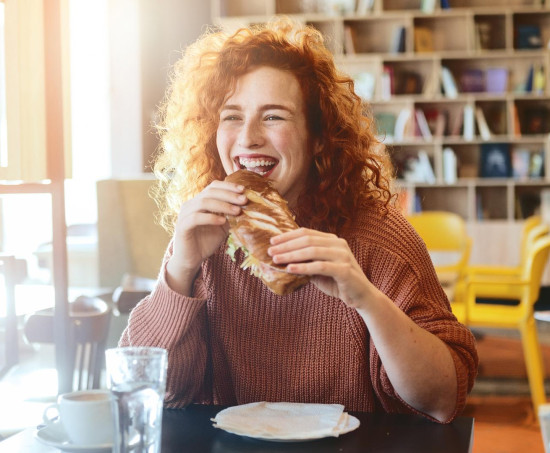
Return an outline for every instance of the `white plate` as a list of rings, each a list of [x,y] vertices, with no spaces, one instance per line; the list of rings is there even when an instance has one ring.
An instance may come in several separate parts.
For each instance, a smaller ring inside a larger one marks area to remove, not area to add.
[[[36,439],[42,443],[52,447],[57,448],[63,451],[75,453],[111,453],[113,445],[111,444],[85,445],[74,445],[63,435],[58,432],[47,427],[38,427],[34,434]]]
[[[237,432],[230,429],[226,428],[220,426],[221,429],[225,431],[230,433],[239,435],[243,437],[247,437],[259,440],[275,442],[304,442],[321,439],[327,437],[333,437],[335,436],[325,435],[305,437],[287,438],[282,439],[270,437],[264,437],[260,435],[244,434],[241,432]],[[338,435],[346,434],[358,428],[360,424],[359,420],[355,417],[347,413],[347,422],[345,426],[339,431]]]

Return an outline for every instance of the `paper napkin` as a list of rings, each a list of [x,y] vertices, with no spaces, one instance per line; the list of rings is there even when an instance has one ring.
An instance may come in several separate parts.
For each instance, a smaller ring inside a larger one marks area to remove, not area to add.
[[[286,440],[295,440],[316,439],[329,436],[336,437],[343,432],[347,432],[349,417],[344,411],[344,406],[336,404],[293,403],[282,402],[257,402],[231,407],[220,411],[213,420],[214,427],[223,429],[232,433],[256,438]]]

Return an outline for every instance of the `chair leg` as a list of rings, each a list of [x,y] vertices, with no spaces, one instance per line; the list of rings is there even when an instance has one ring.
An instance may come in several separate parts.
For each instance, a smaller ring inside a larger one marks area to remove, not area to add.
[[[544,371],[544,365],[535,322],[534,318],[532,315],[524,325],[520,326],[520,330],[529,384],[533,406],[534,406],[535,416],[537,415],[539,405],[546,403],[546,397],[544,383],[545,374]]]

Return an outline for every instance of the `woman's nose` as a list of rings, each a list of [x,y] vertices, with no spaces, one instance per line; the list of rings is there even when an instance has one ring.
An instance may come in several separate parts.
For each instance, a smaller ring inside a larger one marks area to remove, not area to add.
[[[260,147],[263,143],[263,137],[261,125],[256,121],[246,121],[240,131],[238,145],[244,148],[255,148]]]

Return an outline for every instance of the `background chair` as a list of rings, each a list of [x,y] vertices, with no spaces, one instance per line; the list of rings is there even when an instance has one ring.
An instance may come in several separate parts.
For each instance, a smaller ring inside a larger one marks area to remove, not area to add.
[[[539,296],[542,276],[545,269],[550,251],[550,236],[547,234],[535,240],[528,249],[520,274],[515,277],[509,274],[503,275],[485,275],[469,276],[466,285],[466,306],[463,322],[470,327],[483,327],[513,329],[519,330],[521,337],[532,401],[536,414],[539,405],[546,402],[546,398],[544,386],[544,366],[540,349],[534,314],[534,305]],[[477,301],[486,298],[495,298],[492,303],[481,303]],[[505,302],[510,299],[519,301],[513,304]]]
[[[464,219],[455,213],[443,211],[426,211],[412,215],[407,218],[424,241],[434,263],[435,269],[451,303],[454,315],[461,321],[464,317],[464,304],[460,303],[465,297],[465,285],[467,274],[467,268],[471,251],[472,241],[467,232]]]
[[[479,275],[509,275],[516,276],[521,274],[530,247],[537,238],[549,233],[550,229],[548,225],[542,223],[542,218],[538,215],[534,215],[525,220],[522,230],[520,240],[520,256],[518,264],[514,266],[494,265],[477,265],[468,267],[468,275],[472,276]]]
[[[70,334],[72,351],[69,366],[74,370],[73,381],[73,390],[100,388],[102,373],[104,365],[104,354],[106,342],[108,337],[111,314],[111,308],[104,300],[94,297],[81,296],[70,304],[69,318],[71,325]],[[24,335],[30,343],[53,343],[54,339],[53,309],[46,309],[33,314],[26,319],[24,327]]]
[[[113,289],[119,286],[126,275],[150,279],[156,279],[160,269],[164,253],[171,237],[157,222],[158,208],[149,194],[156,181],[151,179],[110,179],[97,182],[99,279],[100,286]]]

